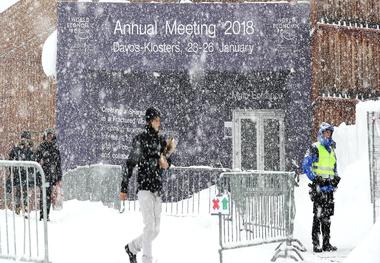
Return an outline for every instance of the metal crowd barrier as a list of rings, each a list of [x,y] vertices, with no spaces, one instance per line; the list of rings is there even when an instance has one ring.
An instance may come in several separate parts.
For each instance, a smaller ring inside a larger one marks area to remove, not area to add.
[[[80,166],[75,169],[67,171],[64,175],[62,184],[65,200],[71,200],[76,199],[81,201],[85,201],[89,200],[94,201],[100,201],[105,205],[112,207],[117,207],[119,202],[119,197],[121,177],[121,167],[117,165],[104,165],[96,164],[98,165]]]
[[[298,240],[293,238],[293,222],[295,215],[294,186],[294,172],[255,171],[247,172],[226,172],[221,174],[219,188],[219,194],[224,194],[230,196],[230,208],[229,215],[219,215],[219,241],[220,247],[219,254],[221,263],[223,262],[223,250],[234,249],[264,244],[280,242],[271,261],[274,261],[278,258],[291,258],[298,261],[294,253],[301,259],[303,259],[299,251],[306,251],[303,245]]]
[[[379,163],[380,157],[380,112],[367,112],[367,119],[368,141],[369,167],[370,181],[371,197],[371,201],[373,208],[373,223],[375,224],[377,219],[378,221],[380,217],[380,167]]]
[[[33,262],[42,262],[49,263],[48,252],[48,235],[46,201],[46,191],[45,176],[41,167],[37,162],[25,161],[14,161],[0,160],[0,192],[2,192],[0,196],[0,258],[22,261]],[[40,189],[38,181],[39,177],[43,186],[42,196],[43,194],[44,219],[42,223],[39,222],[39,199]]]
[[[206,214],[210,212],[210,195],[216,194],[216,184],[219,180],[219,174],[229,169],[196,166],[198,167],[173,167],[163,173],[163,186],[162,193],[163,207],[162,211],[164,214],[177,216],[196,215],[201,213]],[[136,173],[131,177],[128,189],[128,201],[121,203],[119,197],[121,178],[121,167],[117,165],[90,165],[76,168],[67,172],[63,177],[63,190],[65,194],[65,200],[69,200],[73,199],[82,200],[100,201],[107,206],[117,209],[122,209],[130,211],[138,211],[139,207],[137,200],[137,190]]]
[[[163,202],[163,207],[162,211],[164,214],[180,216],[206,214],[210,214],[211,204],[211,197],[217,194],[217,185],[219,182],[220,173],[230,170],[225,168],[199,167],[173,167],[165,172],[163,179],[163,194],[162,198]]]

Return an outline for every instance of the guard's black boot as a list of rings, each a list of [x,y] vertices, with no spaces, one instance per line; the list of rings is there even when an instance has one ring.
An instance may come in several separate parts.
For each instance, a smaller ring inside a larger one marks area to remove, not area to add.
[[[313,252],[317,253],[321,253],[322,251],[321,247],[320,246],[320,241],[321,225],[320,218],[316,215],[318,214],[314,214],[313,220],[312,231],[312,236]]]
[[[322,231],[323,241],[322,250],[327,252],[332,251],[336,251],[337,249],[337,247],[331,245],[330,242],[330,228],[331,224],[330,219],[331,218],[327,217],[322,220]]]
[[[125,250],[129,257],[130,263],[137,263],[136,254],[134,254],[129,250],[129,246],[127,244],[125,247]]]
[[[324,249],[322,250],[328,252],[332,251],[336,251],[337,249],[337,247],[333,246],[329,243],[328,243],[324,245],[323,245],[322,249]]]
[[[322,249],[318,246],[313,246],[313,252],[317,253],[321,253],[322,251]]]

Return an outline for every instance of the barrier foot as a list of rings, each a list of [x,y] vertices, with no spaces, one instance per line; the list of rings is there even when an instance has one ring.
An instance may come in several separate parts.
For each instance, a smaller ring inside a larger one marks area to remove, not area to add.
[[[271,260],[273,262],[274,262],[279,258],[287,258],[294,259],[292,260],[299,262],[299,258],[302,262],[304,259],[301,254],[300,252],[304,252],[307,250],[306,249],[300,241],[296,239],[291,239],[293,240],[288,240],[283,242],[279,244],[275,250],[275,253]],[[280,248],[283,246],[284,244],[284,248]]]

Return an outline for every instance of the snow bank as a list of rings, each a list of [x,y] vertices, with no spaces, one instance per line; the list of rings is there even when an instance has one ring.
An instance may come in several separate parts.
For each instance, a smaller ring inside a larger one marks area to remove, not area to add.
[[[368,160],[368,143],[367,120],[367,112],[376,111],[380,111],[380,101],[369,101],[365,102],[358,102],[356,109],[356,125],[347,125],[343,122],[339,127],[335,127],[333,138],[337,143],[338,171],[343,173],[342,169],[359,160]]]
[[[344,263],[355,263],[359,262],[372,263],[380,263],[380,220],[372,228],[370,232],[359,244],[349,255],[345,260]]]
[[[347,178],[346,182],[342,181],[342,192],[345,185],[350,185],[352,195],[348,195],[348,192],[341,194],[345,196],[345,201],[347,206],[353,202],[358,204],[363,203],[363,207],[356,206],[352,207],[353,214],[346,214],[346,220],[353,216],[352,225],[347,227],[346,232],[341,232],[345,237],[350,236],[357,235],[358,240],[361,240],[356,248],[349,255],[343,263],[357,262],[376,263],[380,262],[380,221],[366,232],[365,238],[362,241],[363,235],[359,235],[358,228],[364,229],[363,225],[372,226],[372,206],[370,202],[369,182],[368,159],[368,143],[367,120],[367,111],[380,111],[380,101],[369,101],[367,102],[362,102],[357,105],[356,112],[356,125],[356,140],[352,141],[348,137],[345,144],[351,147],[356,142],[356,151],[351,152],[352,159],[361,159],[363,169],[352,169],[353,167],[348,165],[345,170],[345,176],[351,175],[353,178]],[[344,139],[345,136],[342,136],[342,144]],[[370,213],[364,212],[371,209]],[[346,155],[344,158],[347,160],[349,159]],[[347,155],[350,153],[344,153]]]
[[[356,125],[350,125],[342,124],[335,129],[333,137],[337,144],[338,171],[342,178],[342,180],[335,195],[336,199],[336,208],[335,215],[332,219],[332,239],[336,240],[338,247],[356,246],[359,241],[368,234],[372,225],[372,206],[370,198],[370,181],[368,157],[368,147],[367,114],[368,111],[380,111],[380,101],[358,102],[356,109]]]

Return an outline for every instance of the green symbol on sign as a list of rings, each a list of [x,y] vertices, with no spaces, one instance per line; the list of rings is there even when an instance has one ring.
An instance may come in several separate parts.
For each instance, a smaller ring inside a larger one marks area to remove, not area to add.
[[[228,209],[228,200],[225,196],[222,201],[223,210],[224,210]]]

